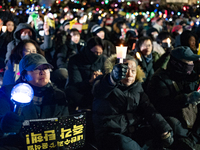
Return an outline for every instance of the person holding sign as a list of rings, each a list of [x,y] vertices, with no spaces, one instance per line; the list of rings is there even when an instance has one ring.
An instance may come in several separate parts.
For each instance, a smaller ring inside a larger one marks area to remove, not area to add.
[[[30,104],[23,107],[22,111],[20,116],[13,112],[14,108],[14,104],[10,101],[11,95],[11,90],[14,85],[3,86],[0,91],[0,137],[1,137],[0,144],[0,148],[15,149],[20,150],[24,149],[25,143],[25,137],[22,137],[22,133],[20,131],[24,120],[49,118],[69,116],[68,110],[68,106],[66,98],[65,93],[53,85],[50,81],[50,71],[52,67],[41,54],[32,53],[24,56],[21,60],[19,64],[20,76],[19,80],[15,83],[26,83],[31,86],[34,92],[33,98]],[[17,133],[14,135],[8,134],[10,133]]]
[[[118,61],[116,55],[113,55],[106,60],[105,65],[105,72],[106,72],[104,76],[100,76],[95,80],[92,92],[94,96],[93,107],[93,120],[95,132],[96,140],[98,144],[100,150],[117,150],[121,149],[126,150],[141,150],[146,141],[153,140],[151,148],[155,149],[170,146],[173,142],[173,133],[171,128],[162,116],[156,111],[154,107],[150,102],[141,85],[143,81],[144,73],[138,65],[137,60],[132,57],[133,56],[128,55],[123,59],[123,63],[117,63]],[[154,145],[156,143],[159,145]]]

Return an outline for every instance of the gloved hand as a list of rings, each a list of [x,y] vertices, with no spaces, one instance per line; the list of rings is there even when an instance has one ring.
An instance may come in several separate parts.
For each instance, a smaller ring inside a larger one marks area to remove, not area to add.
[[[126,75],[128,67],[128,63],[126,64],[116,64],[113,68],[112,72],[111,73],[111,77],[113,80],[113,81],[117,83],[118,82],[122,79],[126,77]]]
[[[168,146],[169,148],[170,144],[171,146],[174,141],[173,134],[172,130],[171,132],[169,132],[165,135],[163,135],[161,136],[162,142],[163,147],[167,148]]]
[[[194,91],[190,93],[187,95],[187,101],[189,104],[198,105],[196,104],[200,103],[200,93],[196,91]]]
[[[0,126],[1,130],[5,133],[18,133],[20,131],[22,124],[24,120],[22,116],[19,116],[13,112],[9,112],[1,119]]]

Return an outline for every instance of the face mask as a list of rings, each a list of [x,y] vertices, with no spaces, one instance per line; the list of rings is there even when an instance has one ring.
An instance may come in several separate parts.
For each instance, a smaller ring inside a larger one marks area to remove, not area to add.
[[[164,48],[168,48],[168,43],[162,43],[162,47]]]
[[[171,58],[170,62],[177,70],[178,71],[184,74],[186,74],[190,75],[192,73],[194,66],[194,64],[188,64],[181,61],[172,60]]]
[[[22,36],[20,37],[22,41],[23,40],[29,40],[30,38],[30,36],[26,34],[25,36],[20,35]]]

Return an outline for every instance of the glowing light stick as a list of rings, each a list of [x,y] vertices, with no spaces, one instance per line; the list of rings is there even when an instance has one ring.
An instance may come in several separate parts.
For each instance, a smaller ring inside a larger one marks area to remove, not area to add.
[[[123,63],[123,59],[127,58],[126,57],[127,49],[127,47],[125,47],[122,45],[120,46],[116,46],[117,58],[120,59],[120,63]]]
[[[22,108],[27,105],[29,105],[33,98],[34,94],[34,92],[31,86],[26,83],[20,83],[16,85],[15,85],[12,90],[11,93],[11,100],[14,104],[14,112],[20,116],[22,111]]]

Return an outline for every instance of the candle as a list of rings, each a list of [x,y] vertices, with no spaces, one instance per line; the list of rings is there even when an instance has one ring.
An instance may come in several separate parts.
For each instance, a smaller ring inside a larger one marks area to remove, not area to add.
[[[7,26],[2,26],[2,30],[5,34],[7,27]]]
[[[116,46],[117,58],[118,58],[120,59],[120,63],[123,63],[123,59],[127,58],[126,57],[127,49],[127,47],[125,47],[122,45],[120,46]]]
[[[170,38],[167,38],[168,47],[169,49],[171,41]]]

